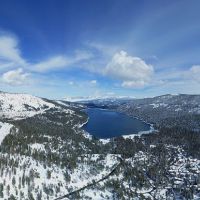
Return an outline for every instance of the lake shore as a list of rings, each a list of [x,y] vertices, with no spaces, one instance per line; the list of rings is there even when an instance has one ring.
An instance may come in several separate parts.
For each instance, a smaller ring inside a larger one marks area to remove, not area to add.
[[[83,123],[80,127],[83,129],[86,134],[88,139],[88,135],[94,136],[104,143],[108,143],[111,138],[119,137],[121,136],[125,138],[133,138],[136,136],[140,136],[144,134],[149,134],[155,131],[153,125],[138,118],[127,115],[124,113],[119,112],[107,109],[97,108],[88,108],[83,111],[86,112],[88,116],[87,121]]]

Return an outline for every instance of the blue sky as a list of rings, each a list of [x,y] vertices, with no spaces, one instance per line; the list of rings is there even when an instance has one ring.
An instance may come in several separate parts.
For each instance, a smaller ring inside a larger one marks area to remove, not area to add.
[[[186,93],[195,94],[200,93],[200,12],[200,0],[170,0],[166,1],[130,0],[38,0],[0,0],[0,89],[4,91],[29,93],[39,96],[53,98],[61,98],[69,96],[128,96],[141,97],[154,96],[169,93]]]

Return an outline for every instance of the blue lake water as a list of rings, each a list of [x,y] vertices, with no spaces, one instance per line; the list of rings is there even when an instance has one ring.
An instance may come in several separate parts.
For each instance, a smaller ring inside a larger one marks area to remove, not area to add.
[[[89,108],[84,111],[88,114],[89,118],[89,119],[88,123],[83,126],[83,129],[92,135],[93,135],[98,138],[110,138],[118,136],[132,134],[136,134],[140,131],[146,131],[150,130],[150,125],[140,120],[126,115],[121,113],[109,110],[96,108]]]

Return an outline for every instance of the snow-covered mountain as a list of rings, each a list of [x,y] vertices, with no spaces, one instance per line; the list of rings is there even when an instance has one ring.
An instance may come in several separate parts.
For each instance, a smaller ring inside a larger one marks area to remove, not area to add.
[[[14,94],[10,93],[0,92],[0,117],[3,118],[9,118],[16,119],[30,117],[34,116],[34,115],[42,113],[51,108],[53,108],[56,106],[52,103],[50,103],[41,98],[26,94]]]
[[[170,127],[176,125],[183,127],[195,130],[200,130],[200,95],[179,94],[173,95],[175,94],[165,94],[167,95],[158,96],[150,98],[136,99],[118,99],[120,98],[112,99],[99,99],[93,100],[86,102],[86,105],[90,105],[100,107],[104,107],[117,110],[125,113],[132,116],[141,118],[141,119],[159,126],[163,126],[165,125]]]
[[[190,197],[190,199],[200,199],[200,154],[199,150],[200,146],[200,135],[189,130],[175,129],[164,129],[134,138],[122,137],[104,141],[92,137],[80,128],[87,121],[88,117],[82,110],[91,102],[85,104],[71,103],[60,100],[55,101],[32,96],[25,94],[11,94],[2,92],[0,95],[0,199],[19,200],[39,200],[72,199],[81,200],[96,199],[101,200],[110,199],[123,200],[138,199],[185,199],[185,197]],[[165,96],[142,100],[122,98],[95,99],[93,103],[108,106],[108,108],[117,109],[123,112],[141,117],[147,120],[165,117],[174,113],[180,113],[174,117],[179,120],[179,114],[186,110],[199,107],[199,97],[187,96],[175,96],[167,95]],[[183,111],[172,111],[178,104]],[[188,116],[188,112],[185,112],[183,116]],[[190,120],[194,121],[192,117],[189,114]],[[176,126],[177,121],[173,120]],[[188,118],[184,123],[188,122]]]

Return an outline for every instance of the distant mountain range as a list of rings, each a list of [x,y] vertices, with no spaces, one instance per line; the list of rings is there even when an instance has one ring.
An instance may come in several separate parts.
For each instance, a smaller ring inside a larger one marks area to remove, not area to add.
[[[76,97],[66,97],[63,99],[64,101],[75,102],[87,102],[97,100],[101,101],[104,100],[110,100],[110,101],[119,99],[123,100],[124,99],[133,99],[136,97],[126,96],[103,96],[105,97],[101,96],[80,96]]]
[[[200,130],[200,95],[180,94],[176,95],[167,94],[165,95],[150,98],[138,99],[128,99],[124,100],[118,99],[111,100],[107,99],[95,100],[90,101],[90,105],[92,103],[97,106],[102,107],[106,105],[107,108],[114,109],[132,116],[140,118],[159,127],[162,126],[172,127],[174,125],[191,129],[196,130]]]

